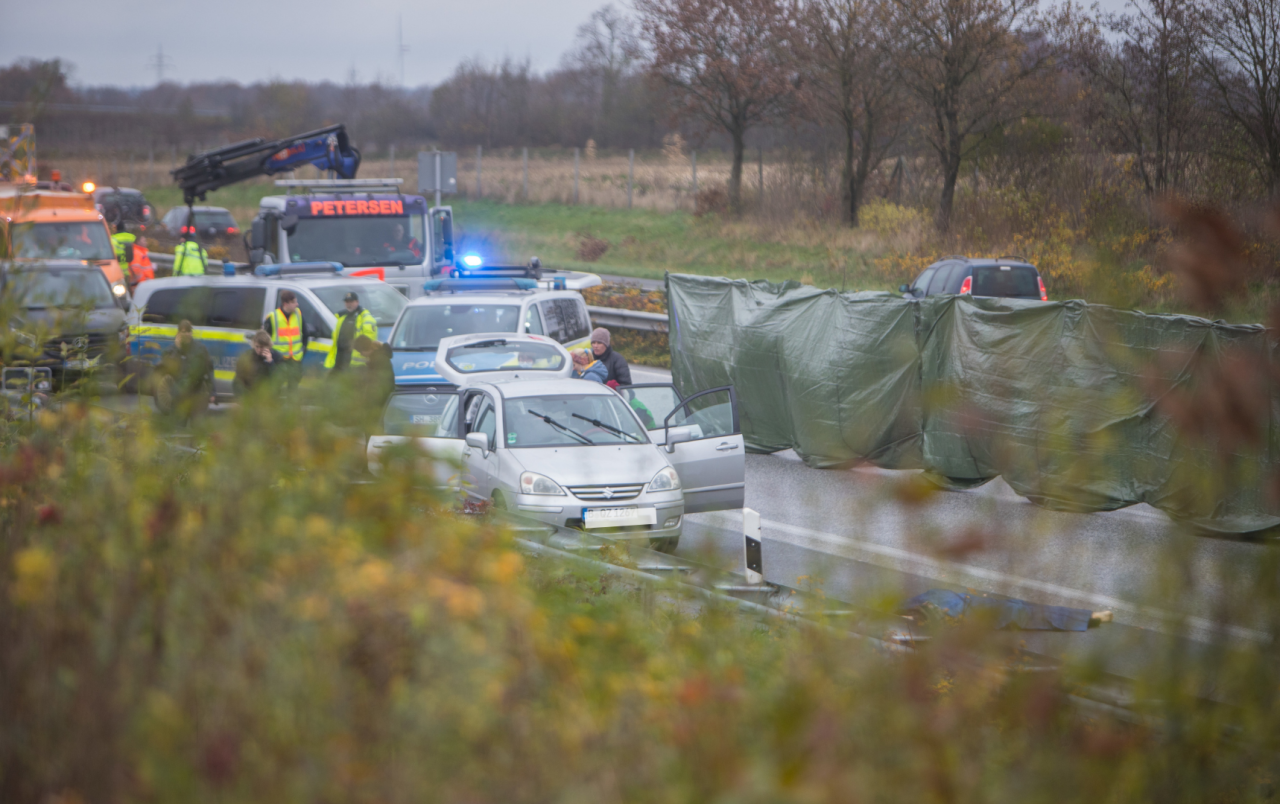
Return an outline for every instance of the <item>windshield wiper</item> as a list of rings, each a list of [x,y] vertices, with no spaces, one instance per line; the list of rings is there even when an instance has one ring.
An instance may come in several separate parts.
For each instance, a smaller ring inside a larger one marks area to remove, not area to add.
[[[593,446],[595,442],[578,432],[554,420],[548,415],[539,413],[532,410],[526,410],[527,413],[578,439],[583,443]]]
[[[638,438],[631,434],[596,419],[586,417],[576,413],[571,413],[571,416],[586,421],[595,426],[617,435],[629,438],[638,443],[641,441]]]
[[[438,346],[398,346],[393,348],[397,351],[434,351],[438,349]]]

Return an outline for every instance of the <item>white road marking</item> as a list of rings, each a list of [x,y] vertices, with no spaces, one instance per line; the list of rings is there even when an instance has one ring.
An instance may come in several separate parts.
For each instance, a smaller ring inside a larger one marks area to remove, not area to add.
[[[1202,617],[1181,614],[1139,604],[1113,597],[1013,575],[985,568],[923,555],[899,548],[847,537],[768,519],[761,519],[765,541],[776,540],[800,547],[843,557],[883,568],[966,587],[1028,599],[1049,596],[1095,611],[1112,610],[1116,622],[1173,635],[1184,635],[1197,641],[1210,642],[1217,636],[1225,633],[1236,639],[1265,644],[1272,642],[1270,635],[1258,630],[1235,626],[1225,626]]]

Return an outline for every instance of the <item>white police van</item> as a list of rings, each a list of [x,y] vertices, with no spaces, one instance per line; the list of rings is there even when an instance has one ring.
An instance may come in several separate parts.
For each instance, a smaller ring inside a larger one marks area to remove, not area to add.
[[[180,321],[191,320],[195,338],[207,348],[215,364],[215,393],[222,398],[231,396],[236,361],[249,347],[246,337],[261,328],[266,317],[278,306],[280,292],[287,289],[295,293],[309,342],[303,366],[320,370],[331,346],[337,315],[345,309],[343,299],[347,292],[356,292],[362,306],[376,318],[380,340],[385,342],[407,299],[385,282],[376,279],[345,276],[340,265],[331,262],[286,265],[259,265],[253,274],[186,276],[149,280],[138,285],[128,317],[130,359],[154,365],[173,343]]]

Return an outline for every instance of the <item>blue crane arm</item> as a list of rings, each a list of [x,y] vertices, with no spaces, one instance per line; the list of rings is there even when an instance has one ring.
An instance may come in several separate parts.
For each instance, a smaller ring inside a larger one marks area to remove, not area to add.
[[[172,172],[175,182],[182,188],[186,205],[191,205],[197,199],[204,200],[207,193],[225,186],[259,176],[279,174],[309,163],[321,170],[333,171],[344,180],[354,178],[360,163],[360,153],[350,142],[344,126],[340,124],[294,136],[271,141],[257,138],[189,156],[186,163]]]

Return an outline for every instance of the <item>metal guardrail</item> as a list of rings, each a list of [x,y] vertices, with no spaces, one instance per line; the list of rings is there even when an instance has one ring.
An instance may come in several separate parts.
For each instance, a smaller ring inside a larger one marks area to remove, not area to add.
[[[172,270],[175,258],[173,254],[158,254],[152,251],[149,256],[154,266],[163,266]],[[223,261],[210,258],[207,261],[207,266],[206,273],[221,275],[223,271]]]
[[[596,306],[587,306],[594,325],[663,333],[668,332],[668,315],[664,313],[655,313]]]

